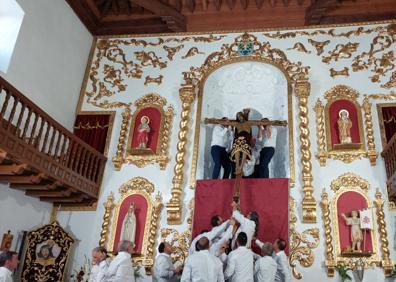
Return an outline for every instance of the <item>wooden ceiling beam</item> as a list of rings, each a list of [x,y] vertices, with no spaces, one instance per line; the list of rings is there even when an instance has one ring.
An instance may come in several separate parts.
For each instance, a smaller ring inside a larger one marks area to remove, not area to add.
[[[365,14],[343,15],[338,15],[326,16],[322,17],[320,23],[323,24],[341,24],[345,23],[362,22],[379,21],[395,19],[396,17],[396,11],[392,12],[376,14],[369,14],[365,13]]]
[[[167,26],[172,30],[176,27],[178,31],[186,31],[186,19],[184,15],[180,13],[175,9],[157,0],[129,0],[132,2],[152,12],[156,15],[160,17],[166,22],[172,23],[171,26]]]
[[[305,19],[305,24],[308,25],[316,25],[322,22],[321,21],[321,20],[329,10],[337,8],[340,2],[339,0],[314,0],[311,5],[307,8]]]

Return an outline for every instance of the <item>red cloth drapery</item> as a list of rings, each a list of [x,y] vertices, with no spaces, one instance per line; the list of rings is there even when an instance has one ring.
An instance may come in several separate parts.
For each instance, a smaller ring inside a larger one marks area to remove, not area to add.
[[[245,215],[252,211],[257,211],[260,218],[259,228],[257,238],[264,242],[274,242],[278,237],[288,241],[288,179],[276,178],[270,179],[242,179],[241,183],[240,198],[241,212]],[[193,238],[204,229],[210,229],[210,220],[212,216],[217,214],[228,220],[232,213],[231,207],[234,179],[226,179],[224,180],[201,180],[197,181],[195,196],[195,205],[193,227]]]
[[[392,137],[396,132],[396,106],[391,106],[389,107],[383,107],[382,109],[383,121],[385,132],[386,137],[386,141],[389,142]]]
[[[100,115],[102,114],[94,115],[87,115],[81,114],[76,116],[76,120],[74,126],[74,134],[95,149],[103,154],[105,149],[106,142],[109,125],[110,119],[110,115]]]

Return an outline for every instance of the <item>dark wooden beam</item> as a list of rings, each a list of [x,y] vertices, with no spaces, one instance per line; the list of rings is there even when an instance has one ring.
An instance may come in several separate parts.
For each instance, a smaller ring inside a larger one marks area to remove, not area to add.
[[[152,12],[156,15],[164,19],[165,22],[172,22],[171,26],[169,26],[170,29],[177,28],[177,31],[186,31],[186,20],[185,16],[180,13],[175,9],[157,0],[129,0],[132,2]]]
[[[371,14],[367,13],[363,14],[347,15],[340,15],[326,16],[322,17],[320,23],[323,24],[340,24],[345,23],[362,22],[379,21],[395,19],[396,17],[396,12],[388,12],[390,13]]]
[[[28,165],[26,164],[13,164],[9,165],[0,165],[0,175],[12,175],[16,174],[19,175],[23,173],[28,169]]]
[[[25,176],[21,175],[0,175],[0,182],[17,183],[40,183],[41,181],[42,180],[46,178],[46,176],[45,175],[40,173],[41,174]]]
[[[71,191],[68,189],[59,189],[50,191],[42,190],[26,190],[25,195],[29,196],[38,197],[67,197],[71,195],[72,191]]]
[[[339,4],[339,0],[316,0],[312,2],[312,3],[307,9],[305,19],[305,24],[308,25],[316,25],[321,23],[321,19],[325,16],[328,11],[336,8]]]

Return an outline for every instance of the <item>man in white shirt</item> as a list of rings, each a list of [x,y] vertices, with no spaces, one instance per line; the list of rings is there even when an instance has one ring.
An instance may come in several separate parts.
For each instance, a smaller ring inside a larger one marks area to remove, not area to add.
[[[211,155],[213,159],[214,165],[212,176],[212,179],[218,179],[220,172],[222,166],[224,171],[223,174],[223,179],[228,179],[231,171],[231,164],[227,150],[228,146],[230,142],[230,137],[231,131],[229,128],[222,125],[215,125],[213,129],[212,135],[211,146]],[[224,120],[227,120],[227,118],[223,117]]]
[[[257,213],[258,212],[253,211],[249,213],[246,217],[241,214],[238,209],[239,207],[237,203],[233,202],[232,205],[233,209],[233,213],[232,215],[233,217],[240,225],[236,232],[232,241],[232,249],[235,249],[236,244],[235,242],[237,237],[240,232],[244,232],[247,236],[247,248],[251,248],[251,241],[255,234],[259,223],[259,217]]]
[[[184,267],[183,272],[181,279],[181,282],[224,282],[223,268],[222,264],[218,258],[213,255],[209,253],[209,241],[207,237],[203,237],[199,239],[197,246],[199,251],[187,257]]]
[[[269,178],[269,170],[268,166],[275,152],[277,132],[276,128],[270,125],[263,127],[259,127],[258,138],[260,141],[263,137],[263,147],[260,153],[260,160],[257,169],[257,178]],[[269,121],[268,117],[263,119],[263,121]]]
[[[97,247],[92,250],[92,258],[93,266],[90,273],[89,282],[104,282],[105,277],[104,277],[109,265],[110,264],[106,261],[107,257],[107,252],[105,248],[103,247]]]
[[[280,239],[275,240],[274,245],[273,243],[274,254],[275,252],[274,258],[277,264],[277,269],[275,279],[276,282],[290,282],[291,280],[291,276],[289,267],[288,263],[288,259],[284,251],[286,247],[286,242],[282,239],[278,238]]]
[[[156,259],[154,264],[153,281],[162,282],[169,282],[177,280],[177,274],[181,273],[183,268],[181,267],[175,268],[173,264],[170,256],[173,251],[172,247],[169,243],[165,242],[161,242],[158,248],[159,254]]]
[[[272,259],[273,248],[272,244],[268,242],[267,242],[265,243],[264,243],[261,249],[261,253],[262,257],[261,257],[255,262],[254,273],[255,282],[274,282],[277,269],[277,264],[273,258]]]
[[[131,255],[133,251],[133,243],[129,241],[121,241],[118,246],[118,254],[113,260],[110,264],[108,269],[105,275],[105,282],[135,282],[134,271],[133,269]]]
[[[248,239],[246,233],[240,232],[237,238],[237,248],[228,255],[227,264],[224,274],[224,278],[231,282],[253,282],[253,253],[250,249],[246,247],[247,241]]]
[[[12,274],[13,272],[17,267],[19,262],[17,253],[15,252],[9,251],[5,251],[0,253],[0,282],[13,282]]]
[[[207,231],[203,232],[195,237],[193,241],[191,243],[189,251],[189,255],[193,254],[196,251],[195,246],[199,239],[203,237],[204,237],[208,238],[210,246],[221,238],[223,233],[225,232],[229,224],[228,220],[223,222],[223,220],[220,216],[216,215],[214,216],[213,216],[211,220],[211,225],[214,227],[210,230],[212,231]],[[217,222],[218,226],[214,226],[214,225],[215,220]]]

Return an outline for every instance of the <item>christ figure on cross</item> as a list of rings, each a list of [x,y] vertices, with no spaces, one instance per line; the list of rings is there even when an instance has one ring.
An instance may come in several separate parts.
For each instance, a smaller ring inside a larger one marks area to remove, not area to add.
[[[205,124],[220,124],[224,126],[233,126],[235,131],[233,144],[230,156],[231,160],[235,163],[235,181],[233,194],[233,198],[236,203],[240,202],[239,201],[240,189],[240,181],[242,177],[243,171],[243,167],[246,161],[251,159],[251,149],[252,131],[251,127],[256,125],[257,126],[273,125],[276,126],[286,126],[288,122],[284,121],[274,120],[275,121],[265,120],[248,120],[250,109],[245,109],[242,111],[237,113],[236,120],[229,120],[209,118],[205,118]]]

